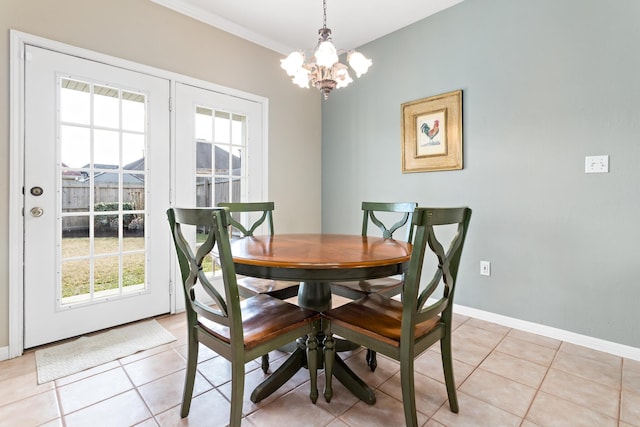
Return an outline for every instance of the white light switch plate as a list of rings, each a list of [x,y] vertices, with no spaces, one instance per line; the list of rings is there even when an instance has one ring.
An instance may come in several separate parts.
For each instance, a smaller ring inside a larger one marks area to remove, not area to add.
[[[609,155],[601,155],[599,156],[585,156],[585,173],[609,173]]]

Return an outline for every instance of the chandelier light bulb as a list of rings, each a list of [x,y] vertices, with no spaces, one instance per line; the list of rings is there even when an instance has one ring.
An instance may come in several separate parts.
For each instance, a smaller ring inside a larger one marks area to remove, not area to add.
[[[372,64],[372,60],[367,58],[359,52],[353,51],[348,56],[348,60],[349,64],[356,73],[356,76],[359,78],[368,71],[368,69]]]
[[[302,88],[309,88],[309,70],[303,67],[300,67],[293,77],[292,82]]]
[[[330,68],[339,60],[336,49],[331,41],[324,41],[319,44],[317,51],[315,53],[316,62],[318,66]]]
[[[285,59],[281,59],[281,67],[286,71],[289,76],[295,76],[302,67],[304,62],[304,54],[299,51],[295,51],[290,54]]]
[[[344,64],[339,63],[334,66],[334,73],[336,77],[337,85],[336,83],[336,88],[340,88],[347,87],[353,80],[349,74],[347,68]]]

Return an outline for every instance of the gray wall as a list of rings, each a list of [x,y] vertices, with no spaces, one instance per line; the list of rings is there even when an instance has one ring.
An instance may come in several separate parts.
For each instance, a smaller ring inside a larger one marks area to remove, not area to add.
[[[462,263],[457,299],[458,304],[640,348],[640,250],[638,221],[640,217],[640,103],[640,3],[636,0],[467,0],[455,6],[358,49],[374,60],[370,72],[345,89],[334,91],[322,106],[322,224],[324,232],[352,232],[360,229],[360,201],[416,201],[425,206],[469,205],[474,211]],[[459,89],[463,90],[464,170],[402,174],[400,153],[401,103]],[[609,154],[610,174],[584,174],[584,156]],[[492,261],[492,277],[479,276],[479,260]]]
[[[320,204],[320,99],[317,93],[296,88],[279,66],[280,54],[223,32],[146,0],[0,0],[0,171],[0,235],[4,237],[0,241],[0,348],[8,344],[8,279],[9,149],[9,28],[185,75],[269,98],[269,196],[276,204],[276,227],[278,232],[318,231],[321,227]]]

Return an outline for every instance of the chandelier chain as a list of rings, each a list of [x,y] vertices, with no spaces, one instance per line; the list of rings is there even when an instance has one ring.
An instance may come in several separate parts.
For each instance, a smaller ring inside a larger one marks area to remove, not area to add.
[[[327,11],[327,7],[326,0],[323,0],[323,29],[326,29]]]

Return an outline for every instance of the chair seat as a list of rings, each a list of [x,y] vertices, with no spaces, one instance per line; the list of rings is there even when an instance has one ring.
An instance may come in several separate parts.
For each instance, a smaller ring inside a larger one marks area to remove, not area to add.
[[[360,281],[331,282],[333,293],[350,298],[376,293],[381,293],[386,296],[393,296],[401,293],[403,282],[402,278],[390,277],[383,277],[385,278],[372,279]]]
[[[354,330],[362,334],[396,347],[400,347],[401,323],[403,308],[403,303],[379,294],[371,294],[362,298],[323,313],[323,317],[328,318],[333,325],[339,325],[345,328]],[[440,321],[440,317],[436,316],[415,325],[415,335],[417,339],[437,327]],[[375,322],[370,321],[375,318]]]
[[[264,294],[260,294],[241,301],[240,306],[242,317],[245,349],[249,350],[282,334],[295,329],[316,319],[319,314],[312,310],[305,309]],[[208,320],[201,316],[199,320],[200,325],[210,333],[220,339],[228,343],[230,342],[230,332],[229,328]]]
[[[299,283],[295,282],[273,280],[250,277],[244,277],[237,280],[240,295],[244,297],[249,297],[261,294],[267,294],[278,298],[279,299],[287,299],[297,295]]]

